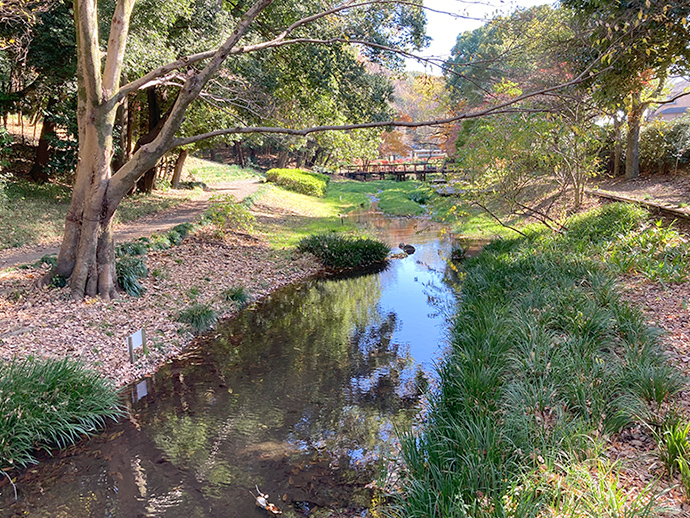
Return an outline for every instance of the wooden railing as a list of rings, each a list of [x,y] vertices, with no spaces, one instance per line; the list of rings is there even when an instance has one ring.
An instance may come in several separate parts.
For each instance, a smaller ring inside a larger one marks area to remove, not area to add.
[[[340,167],[340,173],[348,178],[367,181],[365,180],[374,178],[383,179],[387,176],[394,176],[396,181],[402,181],[406,180],[408,176],[414,176],[417,180],[426,181],[428,175],[432,175],[437,174],[444,178],[446,173],[457,171],[455,164],[448,162],[439,162],[431,163],[425,162],[423,163],[374,163],[362,165],[351,165]]]

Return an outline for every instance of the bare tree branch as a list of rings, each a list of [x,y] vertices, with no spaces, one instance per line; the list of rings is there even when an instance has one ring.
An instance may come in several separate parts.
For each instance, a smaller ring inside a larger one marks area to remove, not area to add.
[[[239,127],[217,130],[189,137],[175,139],[171,147],[196,143],[206,139],[229,134],[270,133],[277,133],[290,135],[305,136],[311,133],[327,131],[347,131],[359,129],[375,128],[398,127],[416,128],[430,126],[440,126],[468,119],[503,113],[543,112],[543,109],[529,110],[510,108],[522,101],[551,92],[569,87],[580,83],[588,77],[588,70],[569,82],[526,94],[490,107],[446,118],[416,122],[402,121],[383,121],[357,124],[341,125],[331,125],[317,126],[300,129],[276,127]]]

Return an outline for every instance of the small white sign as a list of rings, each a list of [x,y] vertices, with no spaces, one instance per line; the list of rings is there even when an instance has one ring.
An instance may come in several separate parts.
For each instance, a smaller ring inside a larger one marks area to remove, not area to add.
[[[146,380],[142,381],[136,385],[136,399],[137,401],[141,399],[147,395],[148,394],[147,389],[147,385]]]
[[[127,341],[129,354],[130,358],[130,361],[133,365],[135,362],[135,350],[142,348],[145,354],[147,353],[146,338],[145,329],[143,328],[127,337]]]

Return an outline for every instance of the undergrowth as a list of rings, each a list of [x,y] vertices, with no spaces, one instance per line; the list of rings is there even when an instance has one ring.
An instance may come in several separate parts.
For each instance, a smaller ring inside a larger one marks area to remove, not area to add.
[[[118,286],[131,296],[138,297],[143,295],[145,291],[139,280],[149,275],[144,256],[150,251],[163,250],[179,244],[197,227],[191,223],[183,223],[174,227],[164,234],[154,234],[149,237],[145,237],[118,245],[115,250],[116,254],[116,272]]]
[[[72,360],[39,359],[30,358],[0,364],[0,469],[25,466],[36,462],[35,453],[37,449],[49,450],[55,447],[64,447],[77,441],[84,435],[92,434],[102,427],[109,418],[115,419],[125,413],[119,403],[119,397],[113,385],[98,373],[87,369],[81,364]]]
[[[524,238],[500,240],[488,246],[478,258],[466,260],[461,299],[450,335],[450,349],[438,370],[439,390],[430,396],[430,413],[421,434],[402,434],[402,455],[406,468],[400,481],[401,493],[388,514],[407,517],[650,516],[655,511],[650,487],[638,499],[620,487],[613,467],[598,461],[601,437],[637,423],[654,426],[662,421],[686,381],[663,355],[655,330],[647,326],[641,313],[620,299],[612,272],[592,254],[623,243],[646,224],[646,214],[629,207],[612,206],[574,219],[563,237],[536,231]]]

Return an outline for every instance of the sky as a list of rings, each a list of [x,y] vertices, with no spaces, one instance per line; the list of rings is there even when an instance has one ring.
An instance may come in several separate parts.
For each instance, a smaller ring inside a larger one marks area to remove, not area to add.
[[[521,7],[524,8],[547,3],[554,3],[547,0],[485,0],[424,0],[424,5],[432,10],[427,10],[427,33],[432,39],[430,46],[418,53],[425,57],[438,57],[446,59],[450,56],[450,52],[456,41],[458,34],[478,28],[487,20],[498,14],[507,14]],[[425,71],[424,65],[414,60],[407,59],[406,64],[407,71]],[[437,67],[432,70],[428,67],[426,71],[434,75],[441,75]],[[459,15],[458,17],[443,13],[453,13]]]

